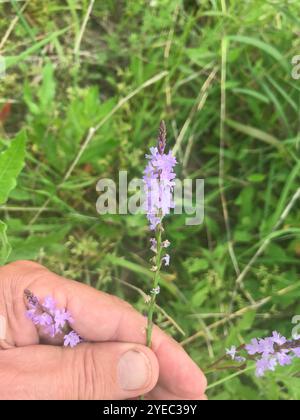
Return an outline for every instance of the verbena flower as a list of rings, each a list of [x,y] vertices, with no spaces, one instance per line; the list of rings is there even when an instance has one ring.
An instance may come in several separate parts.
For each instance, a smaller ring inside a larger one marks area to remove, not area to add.
[[[259,343],[257,339],[252,339],[251,343],[245,346],[245,348],[249,355],[254,355],[258,353],[260,353],[260,347]]]
[[[162,258],[162,260],[165,264],[165,266],[169,266],[170,262],[170,256],[171,255],[167,254]]]
[[[25,290],[24,293],[28,303],[29,308],[26,312],[27,317],[37,326],[41,327],[44,334],[48,335],[53,338],[59,335],[63,335],[64,346],[74,347],[82,341],[81,337],[72,329],[70,325],[73,321],[73,320],[69,312],[65,309],[58,309],[53,298],[49,296],[45,298],[43,302],[39,302],[38,298],[32,294],[29,290]]]
[[[163,121],[161,124],[159,138],[157,147],[150,147],[150,155],[146,155],[146,157],[149,161],[145,169],[143,178],[145,187],[145,208],[150,226],[150,230],[155,230],[157,226],[161,223],[164,216],[170,213],[170,209],[174,208],[173,193],[176,175],[174,171],[174,168],[177,162],[171,151],[167,154],[165,153],[166,135],[166,130]]]
[[[300,340],[296,340],[288,341],[287,338],[275,331],[274,331],[270,337],[258,339],[256,338],[252,339],[250,343],[240,348],[241,351],[245,351],[247,354],[247,358],[239,356],[236,347],[234,346],[226,350],[226,356],[239,363],[243,363],[247,360],[255,360],[256,366],[256,377],[263,377],[267,371],[274,371],[277,366],[286,366],[291,364],[294,358],[300,358]]]
[[[300,358],[300,347],[292,349],[292,351],[295,356]]]
[[[80,337],[79,336],[75,331],[71,331],[70,333],[65,335],[64,338],[64,345],[65,347],[69,346],[72,348],[78,345],[81,341]]]
[[[148,161],[143,177],[145,194],[145,201],[144,205],[149,223],[150,230],[154,232],[154,237],[150,238],[151,247],[151,251],[156,255],[150,259],[152,264],[151,271],[154,273],[151,293],[151,297],[148,301],[149,305],[147,332],[147,345],[150,346],[152,333],[153,319],[156,297],[160,293],[159,282],[159,275],[162,265],[169,266],[170,262],[170,255],[164,252],[170,245],[170,241],[161,239],[164,231],[163,224],[164,217],[175,207],[173,197],[176,176],[174,169],[177,162],[171,151],[165,153],[166,143],[166,127],[163,120],[160,125],[157,147],[150,147],[150,154],[145,156]]]
[[[230,347],[232,348],[226,350],[226,355],[230,357],[232,360],[236,360],[235,359],[237,352],[237,348],[234,346]]]

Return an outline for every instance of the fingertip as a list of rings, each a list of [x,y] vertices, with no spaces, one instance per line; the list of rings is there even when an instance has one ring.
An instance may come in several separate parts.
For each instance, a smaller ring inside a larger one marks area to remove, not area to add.
[[[142,383],[139,387],[135,388],[139,390],[141,396],[151,391],[156,385],[158,381],[159,375],[159,363],[157,358],[153,351],[149,348],[143,345],[135,345],[123,356],[123,360],[126,359],[126,365],[131,367],[133,371],[134,376],[138,369],[139,371],[146,370],[148,373],[144,372],[144,378],[147,374],[147,380]],[[130,363],[133,359],[135,363]]]
[[[169,392],[184,399],[198,399],[205,394],[207,387],[207,379],[199,367],[188,355],[180,345],[172,340],[166,338],[161,340],[160,344],[156,350],[160,364],[160,384]]]

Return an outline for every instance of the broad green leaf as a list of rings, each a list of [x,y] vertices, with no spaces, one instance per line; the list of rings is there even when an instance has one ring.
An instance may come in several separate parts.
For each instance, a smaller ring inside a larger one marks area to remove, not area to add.
[[[7,228],[6,224],[1,221],[0,222],[0,266],[5,264],[8,258],[11,251],[11,248],[7,238],[6,232]]]
[[[9,262],[20,260],[30,259],[32,260],[36,259],[41,251],[46,252],[54,252],[54,249],[59,250],[60,248],[60,244],[66,236],[70,229],[70,225],[67,225],[58,229],[52,233],[46,235],[42,235],[36,234],[25,239],[11,237],[12,252],[9,257]],[[59,253],[62,255],[62,252]]]
[[[8,149],[0,154],[0,204],[4,204],[7,200],[10,192],[15,188],[17,182],[16,181],[17,177],[23,168],[25,156],[25,148],[26,136],[24,131],[21,131],[12,142]]]

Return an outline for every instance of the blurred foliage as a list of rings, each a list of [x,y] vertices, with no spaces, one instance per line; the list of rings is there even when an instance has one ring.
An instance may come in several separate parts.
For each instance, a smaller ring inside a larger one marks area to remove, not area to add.
[[[224,348],[276,330],[290,336],[292,316],[300,313],[299,257],[300,253],[300,207],[296,203],[264,253],[251,267],[244,284],[248,297],[240,290],[231,306],[237,276],[230,257],[218,185],[220,150],[221,41],[226,36],[228,40],[226,91],[225,188],[234,248],[240,270],[246,266],[262,241],[266,239],[299,186],[300,173],[299,100],[300,82],[291,77],[291,58],[299,52],[299,1],[178,0],[96,1],[78,50],[76,45],[89,4],[87,0],[75,0],[43,2],[33,0],[26,2],[6,2],[0,4],[0,54],[6,58],[7,72],[0,80],[0,163],[9,157],[27,133],[26,160],[21,145],[5,178],[0,178],[0,260],[35,259],[57,272],[127,299],[141,311],[146,311],[141,291],[149,291],[149,235],[144,217],[134,216],[98,216],[95,206],[97,195],[95,187],[98,179],[106,177],[118,179],[118,170],[127,170],[130,178],[141,176],[146,148],[154,144],[160,118],[167,120],[170,145],[177,144],[180,163],[179,176],[206,179],[206,219],[202,226],[185,227],[185,217],[175,216],[168,218],[168,231],[173,259],[169,272],[162,275],[162,291],[158,302],[168,315],[159,312],[157,322],[179,340],[186,340],[185,347],[197,363],[204,368],[224,353]],[[233,376],[231,371],[209,374],[209,397],[213,399],[261,400],[300,399],[299,362],[291,367],[279,370],[258,381],[251,371]],[[90,128],[99,124],[100,128],[76,162]],[[169,318],[173,318],[186,333],[184,338]],[[158,80],[147,87],[141,86],[150,79],[161,74]],[[250,306],[249,293],[253,301],[265,303],[257,307]],[[17,188],[11,190],[25,161],[26,166],[18,178]],[[230,309],[237,315],[228,320]],[[75,161],[74,169],[65,177]]]

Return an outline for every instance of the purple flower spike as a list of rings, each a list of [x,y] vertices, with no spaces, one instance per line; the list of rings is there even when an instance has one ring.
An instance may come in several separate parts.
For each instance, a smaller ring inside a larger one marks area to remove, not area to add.
[[[166,139],[167,133],[166,126],[164,121],[161,121],[159,130],[158,141],[158,149],[160,154],[163,155],[164,153],[165,148],[166,144]]]
[[[167,154],[165,153],[166,139],[166,130],[165,125],[162,121],[160,128],[158,142],[158,146],[150,148],[150,155],[146,155],[146,157],[149,161],[144,171],[143,181],[144,180],[146,200],[145,201],[145,208],[150,226],[150,230],[156,230],[157,226],[161,223],[164,216],[170,213],[170,209],[174,208],[173,195],[176,174],[174,172],[174,168],[177,162],[171,151]]]
[[[294,358],[300,358],[300,340],[298,339],[289,340],[276,331],[269,337],[259,339],[253,338],[249,344],[240,346],[240,351],[246,352],[246,358],[237,354],[236,346],[232,346],[231,349],[226,349],[226,356],[228,356],[234,361],[242,363],[255,360],[256,366],[256,377],[263,377],[267,371],[275,371],[276,366],[282,366],[282,367],[291,365]]]
[[[37,297],[32,294],[29,290],[25,290],[24,292],[29,308],[26,312],[27,318],[31,320],[33,324],[39,327],[43,333],[53,338],[57,336],[63,336],[64,344],[66,346],[74,347],[82,341],[78,334],[69,327],[73,320],[69,312],[65,309],[60,309],[56,308],[56,304],[53,298],[49,296],[44,299],[43,303],[40,303]]]
[[[151,250],[156,255],[150,259],[152,264],[151,271],[154,273],[152,290],[150,291],[151,297],[146,301],[149,303],[148,320],[146,334],[146,340],[147,346],[151,347],[153,323],[153,317],[155,306],[156,296],[160,293],[159,282],[159,275],[162,265],[169,266],[170,262],[170,258],[169,254],[165,254],[164,249],[170,246],[169,240],[163,240],[163,234],[164,230],[163,221],[165,215],[169,214],[171,209],[175,208],[173,196],[176,175],[174,169],[177,162],[171,151],[166,154],[166,126],[163,120],[160,124],[157,146],[150,148],[150,154],[145,156],[148,162],[143,174],[145,196],[145,200],[143,206],[146,212],[150,230],[155,232],[155,238],[150,239],[151,245]]]

